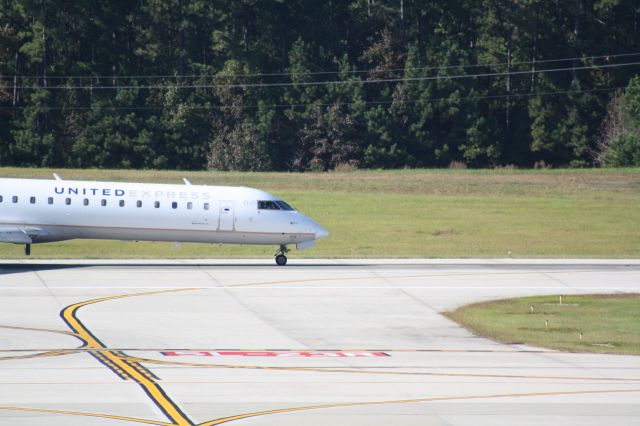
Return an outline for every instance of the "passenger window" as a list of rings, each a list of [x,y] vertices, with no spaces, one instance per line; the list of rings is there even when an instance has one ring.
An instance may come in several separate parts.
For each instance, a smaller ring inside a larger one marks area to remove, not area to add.
[[[210,206],[210,204],[208,203],[204,203],[204,210],[209,210]]]
[[[30,196],[30,202],[31,204],[35,204],[36,202],[36,197],[32,196],[31,198]]]
[[[122,207],[126,206],[125,205],[125,201],[124,200],[120,200],[119,202],[119,206]]]
[[[65,200],[65,204],[68,205],[72,204],[71,203],[71,199],[70,198],[66,198]]]
[[[178,205],[178,203],[176,202],[172,202],[172,209],[177,209]]]
[[[53,197],[49,197],[48,200],[48,204],[51,205],[52,205],[54,201]]]
[[[142,206],[142,201],[138,200],[136,204],[138,208],[141,208]]]
[[[154,207],[157,208],[161,207],[160,206],[160,202],[159,201],[155,201],[154,203]]]
[[[107,206],[107,201],[106,199],[102,199],[101,202],[101,206]]]
[[[192,202],[188,202],[187,205],[187,209],[191,210],[193,208],[193,204]]]
[[[17,196],[13,196],[12,199],[12,203],[16,203],[18,202],[18,198]]]
[[[86,197],[83,201],[83,205],[86,206],[90,205],[89,204],[89,199],[86,199]]]

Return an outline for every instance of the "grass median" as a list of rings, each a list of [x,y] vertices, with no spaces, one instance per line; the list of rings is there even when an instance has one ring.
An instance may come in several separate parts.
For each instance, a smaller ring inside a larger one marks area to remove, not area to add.
[[[183,175],[195,184],[251,186],[270,191],[293,205],[329,230],[331,234],[314,248],[292,253],[290,257],[399,258],[492,258],[496,257],[533,258],[576,257],[581,258],[640,257],[640,222],[637,215],[640,202],[640,169],[558,170],[525,171],[511,170],[415,170],[303,173],[178,172],[172,171],[91,170],[57,170],[0,168],[0,177],[51,178],[51,172],[57,172],[65,179],[181,183]],[[142,243],[91,240],[62,242],[33,246],[33,258],[198,258],[271,256],[276,247],[230,246],[186,244],[177,249],[173,243]],[[0,248],[0,258],[22,258],[22,247],[2,244]]]
[[[508,344],[523,344],[566,351],[635,355],[640,355],[640,294],[616,294],[612,295],[543,296],[509,299],[480,303],[464,306],[446,315],[478,335]]]

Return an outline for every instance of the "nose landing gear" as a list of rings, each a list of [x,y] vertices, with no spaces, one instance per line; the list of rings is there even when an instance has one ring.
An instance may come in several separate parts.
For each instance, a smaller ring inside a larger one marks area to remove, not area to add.
[[[276,263],[278,266],[282,266],[286,265],[287,261],[287,258],[285,254],[290,250],[284,245],[280,245],[280,246],[279,250],[275,253],[275,259]]]
[[[24,248],[24,252],[26,256],[30,256],[31,252],[31,244],[26,243]]]

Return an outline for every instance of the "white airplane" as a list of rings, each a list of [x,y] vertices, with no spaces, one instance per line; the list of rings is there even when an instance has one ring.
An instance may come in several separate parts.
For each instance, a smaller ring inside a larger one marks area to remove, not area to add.
[[[316,240],[328,236],[328,231],[272,194],[253,188],[193,185],[185,178],[184,185],[108,182],[66,181],[54,174],[55,180],[17,179],[0,179],[0,242],[24,244],[26,256],[31,254],[31,244],[77,239],[94,239],[212,243],[229,244],[279,245],[275,258],[277,265],[286,265],[289,244],[301,249],[313,246]]]

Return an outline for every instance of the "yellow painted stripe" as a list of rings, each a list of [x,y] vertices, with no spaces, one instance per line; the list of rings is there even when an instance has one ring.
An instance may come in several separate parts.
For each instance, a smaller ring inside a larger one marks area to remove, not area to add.
[[[67,335],[79,338],[78,334],[76,333],[65,330],[61,330],[47,329],[27,327],[12,326],[4,325],[0,325],[0,328],[9,329],[20,330],[40,332],[54,333]]]
[[[151,420],[120,416],[106,414],[85,412],[72,411],[48,409],[7,406],[0,406],[0,410],[15,411],[37,412],[44,413],[58,414],[80,416],[104,418],[109,419],[126,421],[130,422],[147,424],[165,426],[171,426],[171,423],[162,422]]]
[[[289,367],[271,366],[247,365],[237,365],[202,363],[195,363],[175,361],[169,361],[150,359],[135,357],[130,357],[130,359],[136,362],[169,365],[196,367],[224,368],[233,369],[247,369],[266,370],[291,371],[333,373],[365,374],[370,375],[397,375],[420,376],[468,377],[481,378],[502,378],[535,379],[603,381],[639,382],[640,378],[618,378],[596,377],[551,376],[519,375],[511,375],[468,373],[423,372],[397,371],[359,370],[336,368]]]
[[[377,405],[402,404],[442,401],[501,398],[520,397],[553,396],[591,394],[618,393],[631,393],[640,392],[640,389],[616,389],[612,390],[598,390],[576,391],[543,392],[535,393],[505,394],[481,395],[464,396],[452,397],[433,397],[410,399],[349,403],[327,404],[280,409],[249,413],[226,417],[202,423],[197,426],[212,426],[253,417],[275,414],[289,413],[301,411],[336,408],[353,407]]]
[[[132,380],[133,378],[116,365],[106,356],[106,352],[99,352],[97,353],[93,353],[94,357],[96,358],[104,364],[109,368],[121,378],[125,380]]]
[[[111,351],[107,350],[101,354],[117,367],[142,386],[151,399],[158,405],[175,425],[184,426],[188,426],[193,424],[176,406],[165,394],[161,388],[151,379],[140,373],[132,364],[136,361],[125,358]],[[197,290],[192,288],[185,289],[176,289],[137,293],[99,298],[77,303],[66,307],[62,312],[62,316],[70,327],[87,342],[89,348],[100,349],[108,349],[92,335],[86,327],[76,318],[76,312],[81,308],[88,305],[102,302],[131,297],[160,294],[174,292]]]
[[[412,278],[426,278],[449,277],[456,277],[475,276],[480,275],[477,273],[466,273],[437,274],[396,275],[389,276],[385,275],[369,275],[365,277],[343,277],[321,278],[316,278],[297,280],[260,281],[256,282],[252,282],[237,284],[225,285],[221,286],[227,288],[242,287],[251,287],[264,285],[285,284],[292,284],[309,283],[331,281],[351,281],[374,280],[396,280]],[[489,272],[479,273],[483,275],[530,275],[563,273],[590,272],[599,272],[596,270],[578,270],[576,271],[540,271],[530,272],[526,271],[520,272]]]
[[[588,270],[546,271],[524,271],[502,272],[457,273],[435,274],[396,275],[398,276],[375,275],[355,277],[340,277],[288,280],[266,281],[252,282],[228,285],[222,285],[226,288],[248,287],[268,285],[293,284],[321,282],[342,281],[379,280],[390,280],[399,279],[422,278],[445,277],[455,277],[476,276],[480,275],[484,276],[523,275],[554,274],[581,273],[593,273],[602,272],[599,270]],[[628,269],[622,272],[629,272]],[[617,272],[615,271],[607,271],[610,272]]]
[[[74,349],[68,349],[70,350],[65,350],[49,351],[33,354],[19,355],[0,357],[0,361],[14,360],[35,358],[46,357],[50,357],[57,356],[66,355],[79,352]]]

